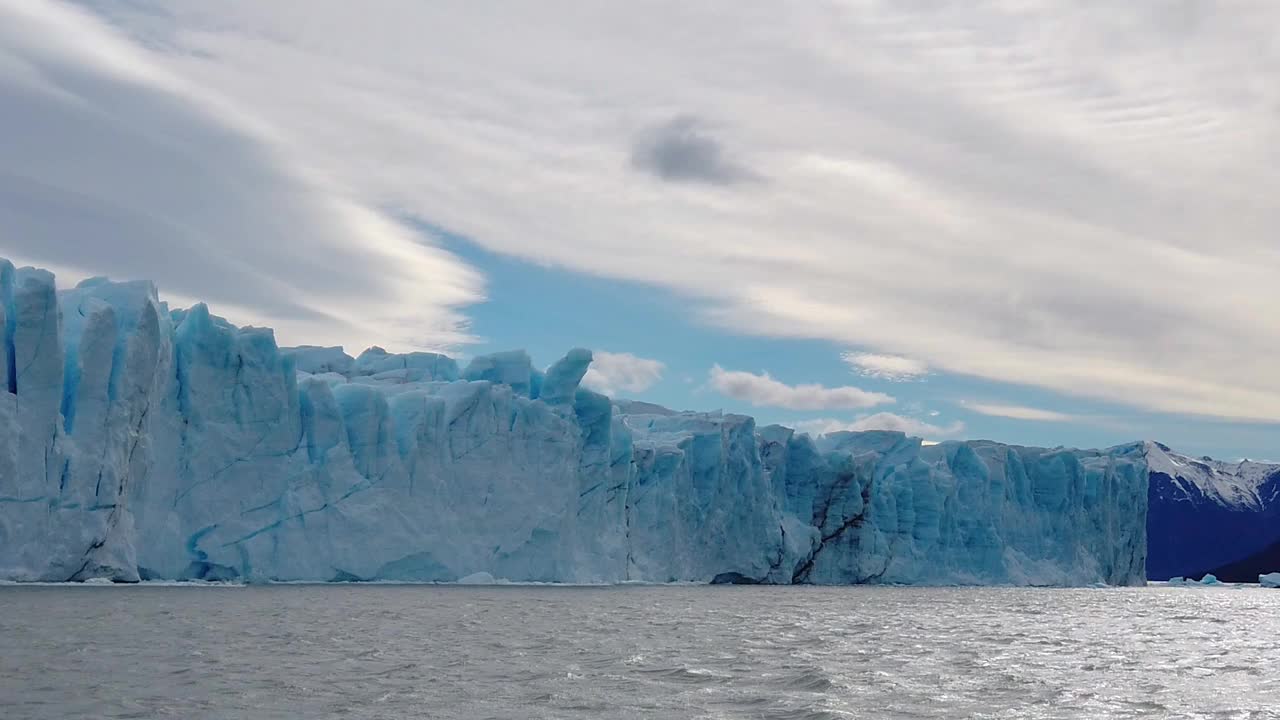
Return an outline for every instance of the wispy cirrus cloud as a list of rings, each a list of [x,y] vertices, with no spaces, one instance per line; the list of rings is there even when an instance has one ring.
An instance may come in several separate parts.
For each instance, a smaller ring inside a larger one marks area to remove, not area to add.
[[[961,406],[983,415],[1013,419],[1040,422],[1073,422],[1081,420],[1080,416],[1045,409],[1016,405],[968,402],[964,402]]]
[[[829,387],[818,384],[805,384],[789,385],[773,378],[767,373],[754,374],[748,372],[727,370],[716,364],[709,373],[709,386],[726,396],[747,402],[756,407],[772,407],[801,410],[862,409],[895,402],[894,398],[886,394],[868,391],[852,386]]]

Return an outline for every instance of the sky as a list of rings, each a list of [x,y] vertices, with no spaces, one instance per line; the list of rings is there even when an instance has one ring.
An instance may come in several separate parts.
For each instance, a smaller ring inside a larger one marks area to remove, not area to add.
[[[460,357],[523,346],[544,366],[575,345],[597,354],[588,384],[613,394],[689,409],[721,409],[810,430],[895,428],[933,440],[978,437],[1037,445],[1103,446],[1151,437],[1193,454],[1280,460],[1280,243],[1280,123],[1280,5],[1269,1],[1124,3],[1069,0],[901,0],[786,3],[409,2],[91,1],[0,0],[0,256],[53,269],[64,284],[89,275],[153,279],[173,304],[203,301],[236,323],[273,326],[281,343],[441,350]]]

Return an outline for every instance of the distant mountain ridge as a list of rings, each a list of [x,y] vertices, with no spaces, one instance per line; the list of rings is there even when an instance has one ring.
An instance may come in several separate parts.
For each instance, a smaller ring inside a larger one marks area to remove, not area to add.
[[[1274,571],[1280,559],[1280,465],[1246,460],[1232,462],[1180,454],[1160,442],[1144,442],[1149,474],[1148,551],[1147,572],[1149,579],[1162,580],[1175,576],[1196,576],[1213,571],[1221,580],[1257,582],[1257,574]]]
[[[1280,464],[1252,461],[1247,459],[1235,462],[1217,460],[1207,457],[1195,458],[1175,452],[1168,446],[1157,442],[1147,441],[1144,446],[1150,472],[1162,474],[1172,482],[1173,486],[1188,497],[1200,495],[1223,506],[1262,509],[1280,499],[1280,486],[1268,483],[1280,474]]]

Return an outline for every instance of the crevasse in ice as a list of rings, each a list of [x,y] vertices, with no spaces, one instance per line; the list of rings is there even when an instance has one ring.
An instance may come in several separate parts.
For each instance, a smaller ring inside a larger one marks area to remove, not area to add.
[[[1144,582],[1147,479],[1142,445],[1100,451],[1048,450],[969,441],[933,445],[893,432],[840,433],[815,439],[741,415],[675,412],[649,404],[613,400],[580,387],[592,353],[577,348],[543,371],[522,350],[478,357],[461,370],[450,357],[429,353],[392,354],[373,347],[354,359],[337,348],[278,348],[271,330],[234,327],[202,306],[170,311],[150,284],[90,280],[59,294],[49,273],[0,262],[0,312],[5,362],[0,363],[0,578],[17,580],[166,579],[473,581],[477,578],[559,582],[686,581],[856,583],[1130,584]]]

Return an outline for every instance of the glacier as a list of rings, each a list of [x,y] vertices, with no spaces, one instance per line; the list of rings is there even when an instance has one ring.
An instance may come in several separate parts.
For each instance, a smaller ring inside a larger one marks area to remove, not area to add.
[[[982,441],[929,444],[896,432],[837,433],[816,438],[737,414],[679,412],[646,403],[613,399],[580,386],[593,354],[578,348],[543,370],[522,350],[475,357],[464,367],[445,355],[423,352],[396,354],[374,347],[353,358],[337,347],[278,347],[271,329],[233,326],[202,305],[171,310],[150,283],[91,279],[59,292],[50,273],[0,261],[0,319],[5,355],[0,382],[0,578],[19,581],[162,580],[477,582],[476,578],[569,583],[665,582],[1014,584],[1035,586],[1145,583],[1147,467],[1141,444],[1096,451],[1027,448]]]

